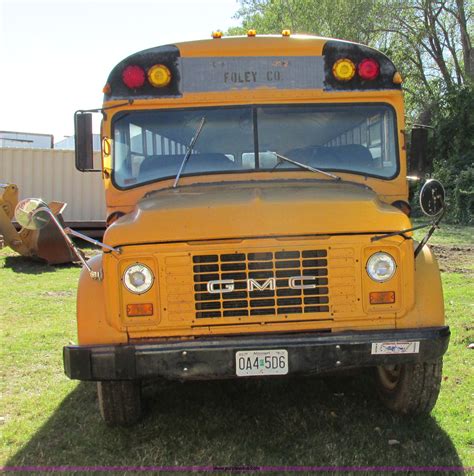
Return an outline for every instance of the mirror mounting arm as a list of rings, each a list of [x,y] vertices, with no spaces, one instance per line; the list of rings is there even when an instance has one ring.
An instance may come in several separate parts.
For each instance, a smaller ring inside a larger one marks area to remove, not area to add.
[[[121,249],[119,248],[115,248],[99,241],[89,237],[68,227],[67,227],[63,230],[69,235],[71,235],[94,244],[94,245],[102,247],[110,251],[113,251],[119,254],[121,253]]]
[[[36,208],[35,213],[44,212],[48,214],[53,222],[61,233],[63,237],[66,241],[69,246],[74,252],[75,254],[89,273],[90,277],[95,280],[102,280],[101,272],[96,272],[89,266],[80,250],[78,250],[59,221],[54,215],[49,208],[45,207],[41,207],[37,209]]]
[[[74,244],[69,236],[70,235],[75,236],[89,242],[115,252],[119,253],[122,251],[118,248],[115,248],[98,241],[71,229],[69,227],[63,228],[63,227],[56,217],[48,207],[41,207],[36,209],[34,213],[43,212],[47,213],[62,235],[81,263],[88,272],[91,279],[99,281],[103,280],[103,270],[95,271],[90,267],[81,251]]]
[[[438,227],[439,224],[445,213],[446,209],[445,205],[439,214],[433,222],[432,222],[430,230],[429,230],[416,249],[414,254],[415,258],[416,260],[416,258],[422,249],[431,237],[434,232]]]

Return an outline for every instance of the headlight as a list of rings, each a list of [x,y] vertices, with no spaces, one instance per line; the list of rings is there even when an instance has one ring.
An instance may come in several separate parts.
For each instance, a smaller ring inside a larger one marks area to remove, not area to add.
[[[396,270],[396,265],[395,261],[392,256],[387,253],[383,252],[377,252],[370,257],[367,263],[366,269],[369,276],[372,280],[379,282],[383,282],[387,281],[392,278]]]
[[[149,267],[143,264],[139,263],[135,263],[127,268],[124,273],[123,278],[123,282],[126,288],[131,292],[137,294],[142,294],[149,290],[153,284],[154,276],[152,272]]]

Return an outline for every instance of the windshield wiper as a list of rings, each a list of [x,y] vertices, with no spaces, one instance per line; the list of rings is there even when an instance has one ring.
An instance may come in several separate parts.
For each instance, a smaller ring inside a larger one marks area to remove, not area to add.
[[[196,142],[203,128],[205,121],[205,117],[202,117],[201,121],[193,137],[190,142],[177,174],[172,188],[176,188],[180,177],[192,152],[194,148]]]
[[[277,153],[275,153],[276,157],[281,160],[299,166],[299,167],[313,172],[322,174],[330,177],[338,181],[342,178],[336,175],[310,166],[294,160]],[[275,170],[276,168],[281,162],[280,162],[271,170]]]

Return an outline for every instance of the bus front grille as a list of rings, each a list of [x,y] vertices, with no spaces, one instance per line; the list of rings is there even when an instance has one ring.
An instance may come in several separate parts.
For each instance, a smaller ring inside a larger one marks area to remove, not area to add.
[[[240,252],[221,254],[193,255],[195,313],[196,319],[209,318],[234,318],[260,316],[283,316],[292,314],[323,313],[329,312],[329,294],[327,249],[315,249],[313,250],[301,250],[244,253]]]

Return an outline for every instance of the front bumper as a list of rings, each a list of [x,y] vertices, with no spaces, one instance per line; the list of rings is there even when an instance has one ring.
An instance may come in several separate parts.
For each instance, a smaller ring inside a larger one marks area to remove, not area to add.
[[[108,346],[66,346],[63,350],[65,374],[72,379],[101,381],[106,380],[125,380],[155,378],[159,377],[182,380],[191,379],[212,379],[231,378],[236,376],[235,355],[237,351],[287,349],[289,374],[316,374],[341,369],[427,361],[441,357],[447,349],[450,335],[449,327],[377,331],[352,331],[327,334],[310,333],[277,335],[251,336],[208,337],[187,341],[180,341]],[[418,342],[418,353],[409,353],[373,354],[373,343]]]

